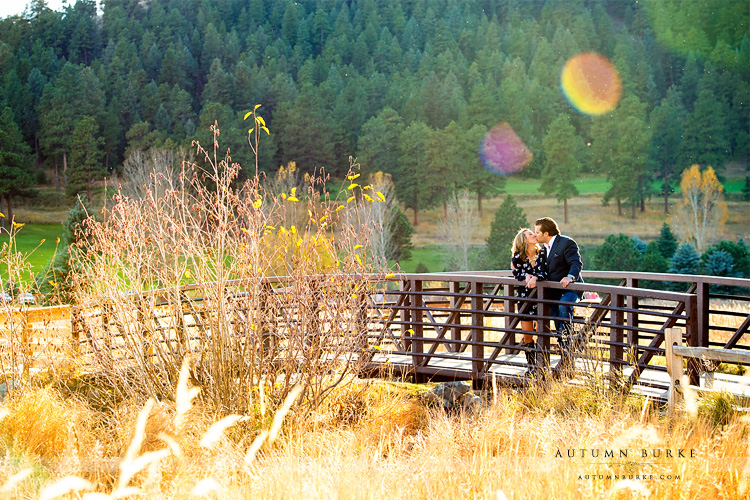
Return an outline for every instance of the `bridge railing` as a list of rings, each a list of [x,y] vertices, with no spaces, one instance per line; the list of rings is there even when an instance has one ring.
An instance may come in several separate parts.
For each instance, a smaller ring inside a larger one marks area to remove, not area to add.
[[[479,381],[497,378],[510,383],[526,383],[529,368],[522,352],[520,323],[533,303],[538,307],[536,331],[538,359],[554,370],[561,360],[556,345],[560,336],[551,329],[553,305],[560,303],[550,299],[550,290],[562,287],[559,283],[539,282],[537,289],[528,299],[515,296],[520,283],[512,278],[509,271],[481,272],[412,274],[359,276],[338,284],[321,277],[326,286],[350,287],[361,282],[358,305],[347,304],[365,344],[355,343],[357,356],[371,367],[411,373],[420,378],[472,378]],[[750,298],[743,295],[745,289],[750,289],[750,280],[740,279],[646,273],[584,272],[585,283],[571,284],[568,289],[598,293],[598,300],[581,301],[574,311],[578,361],[595,364],[630,383],[665,390],[668,384],[664,362],[664,332],[669,328],[682,328],[687,346],[750,350]],[[73,309],[73,334],[92,350],[102,352],[109,344],[120,344],[134,330],[144,330],[144,324],[163,340],[164,350],[180,350],[184,344],[200,350],[202,330],[208,330],[213,300],[202,296],[200,291],[210,289],[204,284],[129,294],[115,306],[133,308],[130,313],[118,315],[128,321],[113,322],[106,303]],[[290,284],[285,277],[263,279],[262,292],[282,305],[270,309],[263,330],[254,325],[250,309],[261,302],[241,300],[249,288],[248,282],[236,281],[225,283],[238,309],[232,313],[233,330],[246,336],[253,330],[264,336],[258,345],[271,347],[280,330],[293,328],[299,314],[319,315],[321,328],[331,329],[323,312],[307,306],[304,311],[279,299]],[[668,282],[684,286],[685,291],[663,291],[640,287],[650,281]],[[692,384],[697,383],[699,372],[706,369],[699,360],[691,360],[688,369]],[[717,286],[738,290],[732,295],[716,295],[712,289]],[[728,298],[734,308],[722,308],[716,298]],[[614,284],[591,283],[592,279],[616,280]],[[341,315],[336,321],[350,321]]]
[[[538,352],[545,364],[554,368],[559,359],[553,359],[559,334],[550,330],[552,307],[561,302],[548,299],[551,288],[562,288],[559,283],[540,282],[536,293],[525,299],[514,296],[520,284],[515,279],[491,273],[435,273],[399,276],[399,289],[381,289],[371,303],[373,323],[370,327],[370,337],[374,352],[373,361],[426,377],[457,377],[466,372],[475,380],[502,379],[511,383],[526,377],[528,368],[524,357],[516,355],[527,349],[519,345],[520,321],[529,317],[525,310],[535,303],[538,307],[536,335],[539,340]],[[577,340],[577,356],[582,360],[595,358],[611,372],[628,377],[633,384],[645,369],[667,372],[665,367],[655,358],[663,355],[664,329],[676,326],[683,327],[695,338],[696,298],[694,294],[585,283],[570,285],[567,289],[599,293],[600,302],[582,302],[573,321]],[[666,383],[642,380],[638,383],[666,388]],[[635,308],[627,303],[632,297],[639,300]]]

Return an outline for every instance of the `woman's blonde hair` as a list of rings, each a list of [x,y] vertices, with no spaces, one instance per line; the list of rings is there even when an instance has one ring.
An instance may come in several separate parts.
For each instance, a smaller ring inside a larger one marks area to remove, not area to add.
[[[528,240],[525,234],[526,231],[531,231],[527,228],[522,228],[518,232],[513,241],[511,252],[512,254],[519,253],[522,259],[526,260],[528,252],[529,246]]]

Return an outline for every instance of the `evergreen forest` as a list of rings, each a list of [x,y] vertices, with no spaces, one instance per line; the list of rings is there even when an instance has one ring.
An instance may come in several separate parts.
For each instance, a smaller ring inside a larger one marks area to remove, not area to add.
[[[261,138],[259,169],[270,174],[292,161],[302,173],[321,169],[339,178],[347,172],[350,156],[357,158],[364,173],[390,172],[401,204],[413,211],[441,204],[455,189],[469,189],[479,201],[502,191],[505,179],[482,168],[476,152],[483,137],[495,123],[508,122],[535,156],[521,175],[542,178],[543,192],[564,201],[575,194],[568,182],[583,173],[605,175],[612,184],[604,198],[634,209],[650,196],[667,196],[679,183],[681,171],[691,164],[711,165],[720,173],[727,163],[747,165],[750,118],[750,11],[746,0],[107,0],[79,0],[58,11],[50,10],[43,0],[32,0],[23,15],[0,19],[0,164],[0,192],[8,204],[51,171],[57,187],[72,196],[92,191],[92,183],[121,168],[125,159],[136,150],[190,148],[193,140],[211,144],[210,124],[219,123],[221,147],[246,168],[255,163],[247,143],[248,126],[242,117],[257,104],[271,134]],[[560,92],[560,72],[567,58],[587,50],[602,54],[614,64],[623,82],[620,104],[604,116],[585,116],[571,107]],[[557,162],[562,147],[573,161]]]

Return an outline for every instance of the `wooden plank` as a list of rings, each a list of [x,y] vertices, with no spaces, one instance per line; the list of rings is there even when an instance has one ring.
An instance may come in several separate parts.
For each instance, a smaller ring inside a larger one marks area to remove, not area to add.
[[[745,352],[733,350],[719,349],[713,349],[705,347],[676,346],[671,349],[675,355],[686,357],[701,359],[706,359],[730,363],[741,363],[750,364],[750,352]]]

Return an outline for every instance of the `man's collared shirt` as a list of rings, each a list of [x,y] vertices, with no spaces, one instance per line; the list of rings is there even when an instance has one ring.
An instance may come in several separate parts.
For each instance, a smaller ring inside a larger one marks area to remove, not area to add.
[[[553,235],[549,241],[543,245],[546,247],[548,258],[552,258],[551,251],[551,247],[553,246],[555,239],[559,236],[557,235]]]

